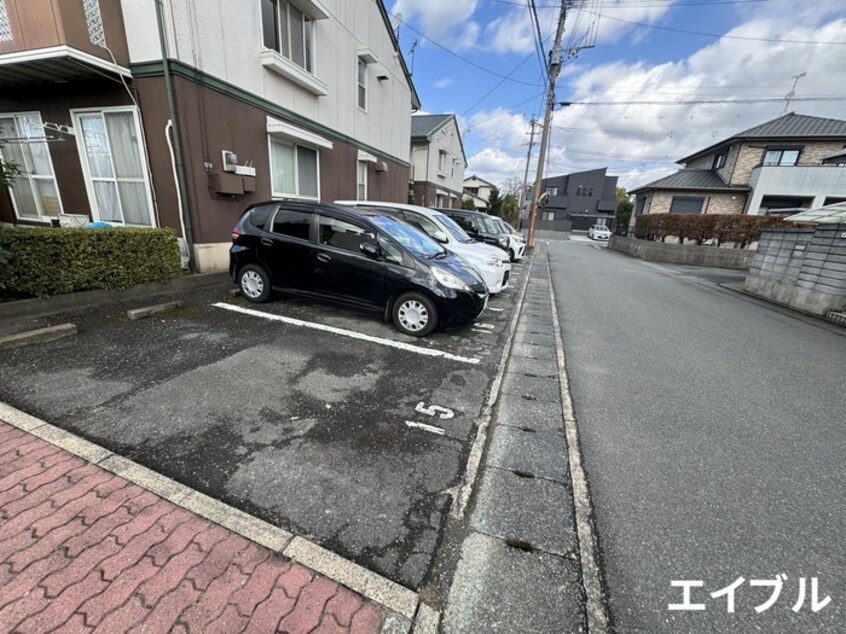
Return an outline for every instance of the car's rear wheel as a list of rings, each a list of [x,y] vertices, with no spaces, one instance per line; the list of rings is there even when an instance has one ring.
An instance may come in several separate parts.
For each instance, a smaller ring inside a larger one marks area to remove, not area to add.
[[[239,286],[244,297],[249,301],[256,303],[261,303],[265,302],[270,298],[271,292],[271,288],[269,276],[263,268],[256,265],[247,265],[241,269],[238,276]]]
[[[394,304],[392,312],[393,323],[400,332],[415,337],[422,337],[430,333],[437,326],[438,320],[437,308],[429,298],[419,293],[406,293],[398,298]]]

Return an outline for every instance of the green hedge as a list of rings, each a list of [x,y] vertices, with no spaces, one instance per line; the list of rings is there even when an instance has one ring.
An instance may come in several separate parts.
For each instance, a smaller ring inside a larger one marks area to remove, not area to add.
[[[156,281],[163,282],[180,275],[180,251],[174,232],[168,229],[109,228],[105,229],[15,228],[0,228],[0,250],[8,253],[8,261],[0,264],[0,290],[8,294],[39,297],[88,290],[124,289],[137,284]]]
[[[662,241],[669,236],[677,237],[682,244],[686,238],[700,245],[707,241],[715,240],[718,246],[725,242],[731,242],[737,247],[744,248],[760,238],[761,232],[765,229],[797,225],[781,218],[768,216],[730,215],[716,214],[696,215],[663,213],[638,216],[635,225],[635,237],[643,240]]]

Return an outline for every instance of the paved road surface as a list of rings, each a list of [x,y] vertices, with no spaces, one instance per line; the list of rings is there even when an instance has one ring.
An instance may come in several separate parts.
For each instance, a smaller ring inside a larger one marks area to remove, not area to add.
[[[794,315],[726,291],[691,269],[659,267],[581,243],[551,242],[549,250],[581,438],[596,516],[614,626],[618,632],[846,632],[846,472],[843,465],[846,452],[846,337],[838,327]],[[671,587],[671,580],[702,580],[704,587],[692,589],[691,602],[706,604],[704,611],[668,611],[668,603],[682,603],[682,589]],[[788,575],[776,604],[759,614],[754,611],[771,596],[771,587],[750,585],[750,579],[773,579],[780,573]],[[735,612],[728,615],[726,598],[708,596],[742,577],[746,580],[737,590]],[[811,577],[818,577],[820,601],[830,594],[832,601],[817,613],[811,611]],[[797,613],[791,610],[800,595],[800,577],[807,577],[806,603]]]

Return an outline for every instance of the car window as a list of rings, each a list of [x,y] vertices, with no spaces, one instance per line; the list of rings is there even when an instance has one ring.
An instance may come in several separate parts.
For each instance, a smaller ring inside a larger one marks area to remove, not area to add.
[[[370,217],[370,220],[389,236],[413,254],[423,258],[429,258],[442,255],[447,252],[437,243],[415,228],[392,217],[380,215]]]
[[[307,212],[297,211],[280,208],[274,217],[272,231],[277,234],[304,240],[309,240],[310,234],[311,214]]]
[[[493,218],[485,216],[476,217],[485,232],[490,233],[500,233],[501,231]]]
[[[437,225],[430,220],[422,216],[406,212],[403,215],[403,219],[409,224],[422,231],[428,236],[433,237],[440,229]]]
[[[342,249],[359,254],[361,253],[360,244],[373,242],[375,238],[374,234],[354,224],[334,218],[320,215],[319,222],[319,244],[326,245]]]
[[[461,243],[466,244],[473,242],[472,238],[451,218],[443,214],[437,214],[435,217],[440,223],[453,237]]]
[[[260,229],[265,229],[266,226],[270,217],[277,206],[275,203],[270,205],[264,205],[255,207],[250,211],[249,218],[250,225]]]
[[[405,264],[402,252],[396,245],[383,235],[378,235],[378,241],[381,251],[382,258],[386,261],[401,265]]]

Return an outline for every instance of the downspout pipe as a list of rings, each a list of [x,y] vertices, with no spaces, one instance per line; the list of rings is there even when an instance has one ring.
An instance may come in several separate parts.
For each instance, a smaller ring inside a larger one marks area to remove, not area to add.
[[[169,114],[172,130],[179,200],[181,204],[181,218],[183,225],[183,235],[189,254],[193,255],[193,231],[187,194],[187,186],[177,114],[164,23],[163,0],[154,0],[156,8],[157,22],[162,55],[163,71]],[[196,265],[194,257],[190,257],[191,272],[196,272]]]

